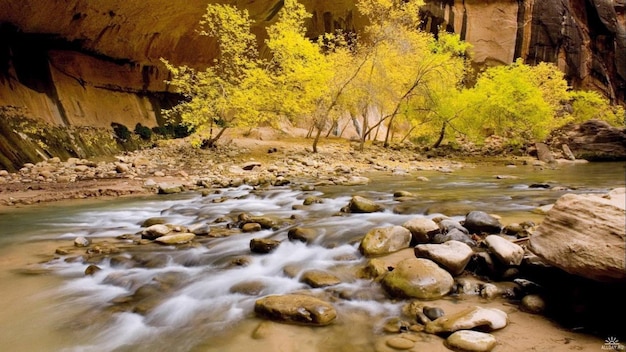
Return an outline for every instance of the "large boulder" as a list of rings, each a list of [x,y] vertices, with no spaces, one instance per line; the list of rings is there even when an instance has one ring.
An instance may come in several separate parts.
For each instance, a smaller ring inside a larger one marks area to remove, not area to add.
[[[625,220],[626,216],[625,205],[625,188],[618,188],[603,196],[590,194],[584,195],[566,194],[559,198],[553,208],[547,213],[546,217],[530,238],[529,249],[544,261],[569,273],[598,281],[607,282],[622,281],[626,279],[625,243],[626,239]]]
[[[438,299],[450,292],[454,282],[452,276],[445,270],[441,268],[431,260],[420,258],[409,258],[401,261],[394,270],[385,275],[382,280],[382,285],[389,294],[394,297],[415,298],[426,300]]]
[[[622,128],[613,127],[604,121],[592,119],[581,124],[569,124],[554,132],[547,142],[556,147],[560,145],[567,145],[576,158],[592,161],[626,160],[626,131]]]
[[[330,324],[337,317],[337,313],[334,307],[329,303],[314,297],[297,294],[290,294],[286,295],[276,295],[268,296],[258,299],[255,303],[254,311],[258,315],[269,319],[275,321],[294,324],[300,324],[318,326],[322,326]]]

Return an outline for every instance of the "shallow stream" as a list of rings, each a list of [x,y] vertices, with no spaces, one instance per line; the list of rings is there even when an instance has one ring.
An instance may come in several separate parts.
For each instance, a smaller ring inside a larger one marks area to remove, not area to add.
[[[528,220],[540,222],[543,216],[533,212],[537,207],[552,203],[563,193],[602,193],[616,187],[625,187],[624,163],[567,164],[552,168],[490,166],[468,167],[449,173],[426,171],[418,173],[429,180],[417,180],[417,175],[371,174],[371,183],[365,186],[317,186],[314,191],[304,191],[297,185],[258,190],[248,186],[224,189],[204,197],[197,192],[174,195],[100,201],[79,201],[11,210],[0,214],[0,351],[376,351],[386,317],[398,316],[404,302],[386,299],[377,284],[357,277],[356,271],[367,262],[358,252],[359,240],[370,228],[401,224],[414,217],[435,217],[444,214],[461,219],[469,210],[481,210],[500,215],[504,224]],[[278,228],[217,238],[199,238],[194,245],[178,247],[149,245],[139,246],[115,237],[139,232],[141,222],[152,217],[163,217],[169,223],[187,226],[204,222],[218,230],[226,226],[214,220],[225,217],[235,218],[241,213],[271,217],[283,222]],[[255,299],[265,295],[295,292],[300,290],[318,293],[332,300],[340,316],[332,326],[319,328],[288,326],[266,322],[253,316]],[[56,248],[70,247],[77,236],[84,236],[105,248],[110,243],[127,250],[91,263],[72,255],[55,255]],[[313,289],[299,281],[302,271],[311,269],[328,270],[343,280],[334,287]],[[381,213],[336,215],[356,193],[385,206],[386,210]],[[287,241],[287,231],[294,226],[317,229],[320,234],[313,244]],[[251,238],[271,238],[284,241],[270,254],[251,254],[249,246]],[[446,350],[437,336],[425,336],[421,344],[432,351]],[[517,324],[522,327],[555,326],[532,315]],[[392,194],[400,190],[414,193],[414,199],[399,201]],[[306,196],[319,196],[324,202],[305,207],[301,206]],[[434,303],[454,310],[455,300],[445,299]],[[93,275],[83,274],[89,264],[95,264],[101,269]],[[583,341],[600,349],[602,338]],[[513,350],[507,342],[503,342],[499,351]],[[511,341],[512,337],[502,334],[500,339]],[[315,180],[299,182],[313,184]]]

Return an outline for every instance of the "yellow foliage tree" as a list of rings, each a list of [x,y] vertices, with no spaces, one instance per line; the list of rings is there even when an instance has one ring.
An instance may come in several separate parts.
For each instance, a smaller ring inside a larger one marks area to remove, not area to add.
[[[253,126],[272,117],[262,109],[265,103],[263,93],[270,89],[271,81],[264,69],[265,63],[258,58],[256,38],[250,31],[251,21],[247,12],[230,5],[209,4],[200,24],[202,29],[199,34],[215,38],[218,48],[218,54],[213,65],[205,70],[199,70],[186,66],[174,66],[166,60],[162,60],[172,75],[169,83],[184,97],[184,101],[165,113],[171,116],[178,115],[187,126],[199,127],[200,132],[208,128],[209,137],[202,141],[204,146],[212,146],[229,126]],[[221,128],[214,137],[213,132],[214,124]]]

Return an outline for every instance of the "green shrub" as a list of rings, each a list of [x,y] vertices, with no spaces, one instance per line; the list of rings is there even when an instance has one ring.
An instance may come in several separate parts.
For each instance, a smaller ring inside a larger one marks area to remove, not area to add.
[[[121,124],[113,122],[111,125],[115,134],[116,138],[122,141],[127,141],[131,137],[131,133],[127,127]]]
[[[143,126],[141,123],[137,123],[134,130],[134,133],[141,137],[144,140],[150,140],[152,136],[152,131],[149,127]]]

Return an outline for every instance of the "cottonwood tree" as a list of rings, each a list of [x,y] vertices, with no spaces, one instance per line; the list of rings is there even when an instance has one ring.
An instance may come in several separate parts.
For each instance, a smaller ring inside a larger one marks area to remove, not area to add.
[[[279,13],[278,21],[268,28],[268,37],[266,44],[272,56],[267,67],[267,71],[272,83],[272,89],[266,91],[265,95],[268,102],[268,109],[277,114],[288,117],[292,120],[310,118],[314,121],[317,117],[320,106],[327,105],[329,93],[329,83],[334,75],[335,69],[328,57],[323,53],[320,45],[306,38],[305,20],[311,17],[304,7],[295,0],[285,0],[283,7]]]
[[[553,64],[547,63],[542,63],[536,66],[528,66],[520,59],[512,64],[489,68],[479,75],[475,86],[466,90],[463,94],[463,100],[470,106],[464,113],[461,127],[470,138],[479,142],[487,136],[494,135],[508,138],[511,144],[518,144],[531,140],[542,140],[554,128],[566,122],[565,117],[557,113],[568,98],[568,88],[562,72]]]
[[[273,117],[262,108],[265,103],[265,93],[272,83],[264,69],[266,63],[258,58],[256,37],[250,31],[251,21],[247,11],[229,5],[209,4],[200,24],[201,28],[200,34],[213,38],[217,44],[217,56],[212,66],[200,71],[187,66],[175,66],[162,59],[172,76],[169,82],[185,99],[166,113],[171,116],[178,115],[186,125],[197,127],[201,133],[208,133],[208,138],[203,139],[202,144],[206,146],[213,146],[227,128],[235,126],[254,126]],[[213,126],[219,126],[219,132],[213,136]]]

